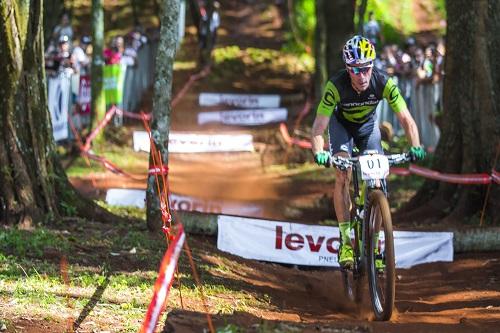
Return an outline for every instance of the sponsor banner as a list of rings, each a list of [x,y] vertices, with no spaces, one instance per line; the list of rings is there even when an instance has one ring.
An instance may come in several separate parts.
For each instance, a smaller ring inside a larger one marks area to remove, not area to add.
[[[86,75],[87,76],[80,76],[79,86],[78,99],[78,103],[80,107],[80,113],[83,114],[90,114],[91,96],[91,87],[90,76]]]
[[[231,94],[209,93],[201,93],[199,96],[199,106],[205,106],[226,105],[239,107],[244,108],[278,108],[280,104],[280,95],[270,95],[248,94]]]
[[[339,245],[339,231],[337,227],[333,227],[314,225],[306,225],[293,223],[261,220],[228,216],[218,216],[218,249],[246,258],[273,262],[311,266],[327,266],[338,267],[337,257]],[[394,234],[395,240],[396,264],[397,268],[406,268],[423,263],[439,261],[453,261],[453,234],[444,232],[416,232],[396,231]],[[380,234],[380,242],[383,247],[383,236]]]
[[[243,125],[248,126],[261,125],[276,122],[282,122],[287,120],[287,108],[274,108],[272,109],[239,110],[212,112],[202,112],[198,114],[198,124],[200,125],[213,122],[231,125]]]
[[[53,134],[55,141],[66,139],[69,137],[69,133],[68,116],[70,99],[71,85],[71,79],[66,75],[62,74],[56,77],[50,77],[48,80],[48,105],[52,124]]]
[[[106,198],[105,200],[107,204],[119,206],[133,206],[141,208],[145,207],[146,194],[145,190],[139,189],[108,189],[106,193]]]
[[[105,65],[103,73],[103,88],[105,92],[106,105],[117,105],[122,103],[123,97],[123,90],[125,74],[125,70],[123,69],[121,64],[114,64],[110,65]]]
[[[235,201],[215,200],[195,198],[176,194],[170,194],[170,208],[174,210],[187,211],[195,211],[203,213],[222,214],[220,213],[229,214],[262,217],[262,208],[256,205],[250,204],[245,205]],[[135,189],[109,189],[106,194],[106,203],[119,206],[135,206],[141,208],[145,207],[146,194],[145,190]]]
[[[222,134],[218,135],[196,134],[174,133],[171,132],[169,136],[169,145],[168,147],[169,153],[181,153],[216,152],[246,151],[250,152],[254,150],[253,143],[253,136],[249,134],[226,135]],[[134,131],[133,136],[134,151],[144,151],[149,152],[150,147],[149,146],[150,142],[147,132],[141,131]]]

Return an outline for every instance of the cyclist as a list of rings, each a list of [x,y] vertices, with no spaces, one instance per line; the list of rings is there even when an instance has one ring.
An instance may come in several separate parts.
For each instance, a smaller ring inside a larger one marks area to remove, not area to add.
[[[411,145],[410,153],[415,160],[422,160],[425,156],[425,152],[420,143],[418,129],[408,109],[404,99],[393,80],[384,72],[372,66],[376,57],[374,45],[367,39],[360,36],[354,36],[346,42],[342,52],[345,68],[327,81],[322,98],[317,108],[317,112],[312,129],[312,150],[315,161],[319,166],[328,163],[329,153],[323,150],[324,146],[323,134],[328,126],[330,154],[349,158],[352,154],[354,143],[361,153],[367,150],[376,150],[383,154],[380,130],[377,124],[376,113],[376,108],[380,100],[386,99],[403,127]],[[336,169],[333,199],[335,212],[338,220],[342,247],[339,250],[339,265],[343,268],[351,268],[353,264],[353,251],[350,236],[350,217],[351,201],[349,193],[349,188],[351,177],[351,170],[343,171]]]

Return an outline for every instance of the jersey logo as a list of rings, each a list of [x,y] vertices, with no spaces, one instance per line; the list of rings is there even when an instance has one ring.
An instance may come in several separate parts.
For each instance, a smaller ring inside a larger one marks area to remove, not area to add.
[[[397,100],[399,96],[399,92],[397,87],[395,84],[391,89],[389,93],[389,102],[390,104],[394,104]]]
[[[335,98],[333,92],[329,91],[327,92],[326,92],[324,96],[323,103],[327,106],[333,106]]]

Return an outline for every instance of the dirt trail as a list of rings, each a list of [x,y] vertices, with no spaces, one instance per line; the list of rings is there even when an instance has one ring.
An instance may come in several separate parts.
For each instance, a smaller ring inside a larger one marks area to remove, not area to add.
[[[460,332],[497,332],[500,321],[500,261],[497,253],[459,254],[452,263],[431,263],[408,269],[397,269],[397,277],[395,311],[390,322],[373,322],[366,289],[361,306],[351,303],[344,297],[341,285],[341,278],[338,270],[299,269],[278,265],[245,260],[226,254],[222,256],[239,263],[238,268],[221,274],[229,284],[238,284],[245,292],[267,298],[270,305],[265,309],[254,309],[248,313],[235,313],[230,316],[214,316],[215,323],[219,328],[227,323],[235,323],[247,328],[247,332],[260,332],[251,325],[262,324],[262,320],[266,320],[267,327],[271,328],[275,327],[277,332],[376,332],[393,333],[439,332],[443,333]],[[206,325],[206,320],[201,313],[187,310],[174,310],[169,317],[169,332],[201,332]],[[206,255],[203,259],[215,265],[222,259]],[[214,253],[221,254],[214,248]]]

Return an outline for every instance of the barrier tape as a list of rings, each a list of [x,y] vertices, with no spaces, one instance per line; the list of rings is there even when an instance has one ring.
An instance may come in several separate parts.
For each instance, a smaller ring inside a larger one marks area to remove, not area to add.
[[[450,183],[459,184],[471,185],[476,184],[487,184],[491,183],[491,176],[487,174],[451,174],[443,173],[422,167],[410,163],[409,167],[409,171],[414,174],[427,178],[446,182]]]
[[[83,148],[86,151],[90,150],[91,143],[92,141],[103,128],[107,125],[114,115],[117,109],[115,106],[112,106],[105,115],[104,119],[102,119],[96,127],[87,138],[85,144]]]
[[[497,170],[492,170],[492,179],[496,184],[500,184],[500,172],[495,171]]]
[[[168,174],[168,167],[164,166],[162,167],[164,168],[156,167],[150,168],[148,171],[148,175],[164,175]]]
[[[406,176],[410,174],[413,174],[434,180],[457,184],[470,185],[476,185],[478,184],[483,185],[493,183],[500,184],[500,173],[493,169],[491,175],[485,173],[473,174],[461,174],[443,173],[419,166],[412,164],[410,164],[408,169],[400,168],[391,168],[390,172],[397,175]],[[280,125],[280,132],[283,138],[288,145],[297,145],[302,148],[311,149],[312,146],[310,141],[302,140],[290,137],[286,124],[282,123]]]
[[[160,315],[164,310],[177,265],[178,259],[185,240],[185,234],[182,224],[177,224],[178,228],[178,232],[174,239],[168,248],[162,260],[159,272],[159,274],[154,286],[154,293],[150,303],[142,326],[140,332],[145,333],[154,332],[156,326]]]
[[[199,72],[195,74],[191,75],[188,81],[177,94],[172,100],[171,105],[172,107],[176,106],[178,102],[182,99],[189,89],[194,83],[196,81],[207,76],[210,72],[210,66],[206,66]]]
[[[116,111],[116,114],[124,116],[130,118],[138,120],[142,120],[143,118],[144,117],[149,121],[152,117],[152,114],[150,113],[144,113],[144,116],[141,114],[125,111],[115,107]]]
[[[131,174],[123,170],[111,162],[104,158],[94,154],[87,151],[82,150],[81,155],[85,157],[101,163],[105,168],[113,173],[122,175],[130,178],[136,180],[144,180],[144,177],[138,177]]]

